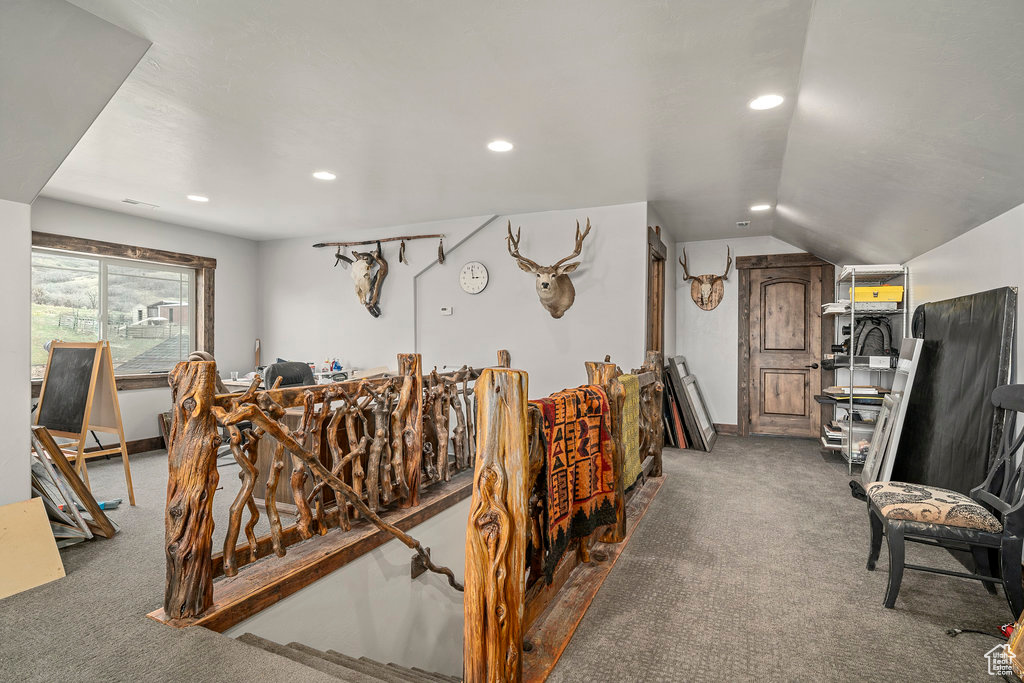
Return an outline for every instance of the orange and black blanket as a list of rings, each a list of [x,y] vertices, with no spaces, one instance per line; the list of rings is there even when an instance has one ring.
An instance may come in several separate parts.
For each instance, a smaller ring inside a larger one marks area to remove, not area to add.
[[[546,458],[542,475],[546,482],[544,572],[549,584],[560,558],[573,539],[589,536],[596,528],[615,522],[615,492],[610,424],[610,409],[606,393],[598,386],[583,386],[562,391],[531,403],[540,408],[544,418],[542,433],[545,442]]]

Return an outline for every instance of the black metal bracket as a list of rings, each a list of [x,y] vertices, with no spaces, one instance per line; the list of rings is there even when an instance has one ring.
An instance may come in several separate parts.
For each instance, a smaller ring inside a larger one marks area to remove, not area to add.
[[[412,556],[411,563],[411,578],[415,579],[425,573],[428,569],[420,555],[417,553]],[[429,558],[430,555],[430,547],[425,547],[424,551]]]

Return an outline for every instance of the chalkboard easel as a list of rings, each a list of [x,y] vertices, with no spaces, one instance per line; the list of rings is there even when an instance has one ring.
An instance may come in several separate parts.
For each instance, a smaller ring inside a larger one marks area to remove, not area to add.
[[[86,465],[86,436],[90,430],[116,434],[119,440],[117,446],[89,452],[90,457],[119,453],[122,458],[130,505],[135,505],[130,467],[117,395],[109,342],[66,342],[54,341],[51,345],[34,421],[36,425],[45,426],[53,436],[71,439],[70,443],[60,444],[61,449],[75,464],[76,469],[87,486],[89,481]]]

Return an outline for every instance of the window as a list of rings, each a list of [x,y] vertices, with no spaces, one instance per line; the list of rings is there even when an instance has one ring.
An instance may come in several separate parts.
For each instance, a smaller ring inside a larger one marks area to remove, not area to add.
[[[34,249],[32,255],[32,378],[43,377],[47,356],[46,343],[53,339],[68,341],[92,341],[103,339],[110,341],[115,374],[138,374],[169,371],[178,362],[186,359],[193,348],[195,317],[189,312],[194,311],[195,271],[191,269],[120,259],[73,254],[51,250]]]
[[[48,354],[44,344],[55,338],[67,341],[94,341],[102,339],[110,342],[118,390],[167,386],[166,373],[196,349],[213,353],[214,279],[216,260],[206,257],[33,231],[31,310],[31,367],[33,382],[33,396],[37,397]]]

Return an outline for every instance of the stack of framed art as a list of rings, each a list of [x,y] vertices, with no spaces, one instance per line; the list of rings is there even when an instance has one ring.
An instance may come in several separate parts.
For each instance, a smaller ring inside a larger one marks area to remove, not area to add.
[[[665,367],[664,395],[665,408],[666,444],[679,448],[691,448],[710,452],[717,438],[717,432],[711,418],[696,378],[689,370],[685,357],[677,356],[669,359]]]

